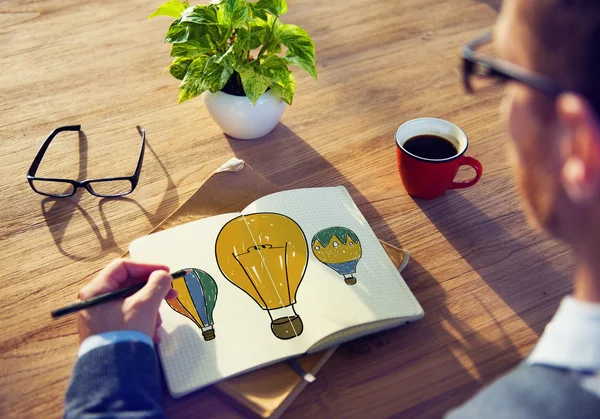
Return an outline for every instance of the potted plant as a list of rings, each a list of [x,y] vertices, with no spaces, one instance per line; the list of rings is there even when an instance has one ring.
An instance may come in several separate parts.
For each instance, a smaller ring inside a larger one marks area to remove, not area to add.
[[[171,55],[173,61],[169,68],[170,73],[181,82],[179,88],[179,103],[201,95],[212,117],[226,134],[239,139],[252,139],[266,135],[278,124],[287,104],[291,105],[296,85],[295,78],[288,66],[293,65],[306,71],[316,80],[317,74],[313,41],[305,30],[295,25],[282,23],[279,17],[287,12],[286,0],[260,0],[256,2],[245,0],[213,0],[208,4],[189,6],[188,1],[169,0],[148,17],[163,16],[175,17],[167,32],[165,42],[172,44]]]

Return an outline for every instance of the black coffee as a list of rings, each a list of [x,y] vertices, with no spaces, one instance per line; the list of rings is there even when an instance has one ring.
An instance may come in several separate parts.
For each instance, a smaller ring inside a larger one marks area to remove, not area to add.
[[[458,155],[458,151],[454,145],[447,139],[434,135],[420,135],[409,139],[404,143],[403,148],[410,153],[416,156],[428,159],[438,160],[445,159]]]

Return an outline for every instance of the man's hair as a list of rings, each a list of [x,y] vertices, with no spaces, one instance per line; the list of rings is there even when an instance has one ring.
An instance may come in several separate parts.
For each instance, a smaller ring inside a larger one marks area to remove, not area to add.
[[[600,0],[521,0],[530,3],[529,9],[532,34],[539,47],[538,51],[533,52],[535,59],[546,74],[564,86],[582,93],[592,104],[598,113],[600,113]]]

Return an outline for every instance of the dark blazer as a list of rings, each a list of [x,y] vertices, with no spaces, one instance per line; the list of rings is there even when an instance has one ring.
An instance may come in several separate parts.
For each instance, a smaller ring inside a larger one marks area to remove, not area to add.
[[[446,419],[472,419],[476,418],[495,419],[559,419],[600,418],[600,397],[582,387],[579,383],[578,379],[572,376],[569,371],[537,365],[532,366],[523,364],[518,367],[479,392],[471,400],[447,414]]]
[[[80,357],[76,363],[66,396],[64,418],[164,418],[158,360],[155,351],[150,345],[139,342],[119,342],[94,349]]]

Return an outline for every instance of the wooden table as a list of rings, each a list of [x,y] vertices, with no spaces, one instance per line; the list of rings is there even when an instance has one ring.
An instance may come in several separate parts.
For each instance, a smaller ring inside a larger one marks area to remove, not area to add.
[[[380,238],[410,250],[413,257],[404,276],[424,308],[426,318],[415,324],[344,345],[289,410],[289,417],[438,417],[515,364],[530,350],[563,295],[569,291],[573,262],[564,246],[541,236],[528,226],[513,183],[497,109],[500,93],[479,97],[465,97],[459,83],[458,47],[495,23],[499,1],[472,0],[289,0],[290,11],[283,21],[305,27],[316,42],[319,83],[299,72],[296,98],[273,133],[258,141],[244,142],[225,138],[198,99],[177,106],[177,82],[162,70],[169,64],[168,46],[161,44],[169,19],[145,19],[160,1],[101,1],[49,0],[37,2],[6,0],[0,4],[0,139],[1,143],[0,200],[3,284],[0,293],[0,417],[59,417],[62,412],[62,401],[76,353],[78,341],[74,317],[50,321],[50,310],[73,301],[80,287],[111,259],[123,253],[132,239],[143,235],[181,204],[216,167],[234,155],[247,161],[268,179],[282,188],[345,185]],[[442,117],[462,126],[472,140],[469,152],[484,165],[484,177],[476,187],[427,202],[414,201],[404,192],[396,168],[393,133],[402,122],[421,116]],[[133,171],[140,141],[135,124],[146,127],[149,141],[139,187],[130,197],[118,200],[100,199],[83,192],[68,200],[46,199],[30,190],[24,176],[43,138],[57,126],[81,123],[86,135],[65,134],[52,145],[38,173],[81,178],[126,175]],[[238,413],[208,390],[167,405],[171,416],[237,417]]]

